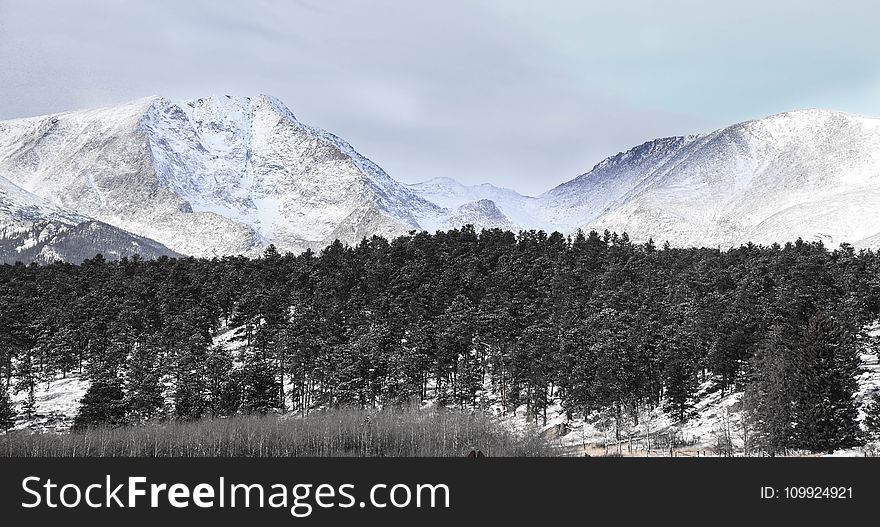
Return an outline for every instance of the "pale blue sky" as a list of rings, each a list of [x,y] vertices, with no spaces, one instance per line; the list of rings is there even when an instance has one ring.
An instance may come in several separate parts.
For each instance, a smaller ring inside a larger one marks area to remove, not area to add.
[[[409,0],[326,0],[225,2],[217,1],[84,2],[0,0],[0,119],[116,103],[156,93],[177,100],[224,93],[240,95],[271,94],[281,98],[301,120],[339,134],[401,181],[411,182],[447,175],[469,183],[490,182],[535,194],[584,172],[603,158],[655,137],[707,131],[743,120],[800,108],[818,107],[880,117],[880,39],[876,38],[880,6],[870,1],[742,0],[735,2],[619,0],[615,2],[501,0],[424,2]]]

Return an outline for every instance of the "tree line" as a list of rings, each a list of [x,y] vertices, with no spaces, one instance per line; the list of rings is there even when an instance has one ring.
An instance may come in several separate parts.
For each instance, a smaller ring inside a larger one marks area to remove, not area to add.
[[[799,240],[783,245],[759,246],[750,244],[730,249],[657,247],[652,241],[636,245],[625,234],[581,232],[569,237],[536,231],[475,230],[469,227],[437,233],[414,232],[390,241],[376,236],[351,247],[337,241],[318,253],[281,254],[271,245],[260,258],[234,257],[107,261],[99,255],[80,264],[4,265],[0,270],[0,429],[9,427],[17,412],[33,414],[36,386],[78,371],[91,381],[74,426],[115,425],[170,418],[188,420],[245,413],[296,412],[343,406],[377,407],[434,398],[438,405],[474,409],[485,407],[490,394],[508,413],[524,406],[537,423],[546,419],[548,406],[558,399],[570,417],[603,414],[620,423],[659,406],[678,422],[691,418],[699,388],[745,392],[742,401],[754,429],[753,441],[771,455],[791,448],[824,451],[856,445],[866,438],[858,426],[856,396],[863,328],[880,315],[880,257],[872,251]],[[12,393],[28,394],[20,408],[12,408]],[[234,327],[234,347],[217,339]]]

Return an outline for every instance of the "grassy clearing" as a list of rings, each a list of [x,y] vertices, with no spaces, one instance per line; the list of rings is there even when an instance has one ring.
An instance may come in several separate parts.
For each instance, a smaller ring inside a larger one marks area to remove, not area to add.
[[[372,413],[356,409],[338,409],[316,412],[304,418],[268,416],[241,416],[225,419],[211,419],[192,422],[172,421],[117,428],[95,428],[84,431],[55,434],[15,432],[0,437],[0,456],[15,457],[461,457],[476,447],[491,456],[553,456],[550,445],[535,432],[515,433],[504,428],[489,416],[451,411],[405,409],[386,409]]]

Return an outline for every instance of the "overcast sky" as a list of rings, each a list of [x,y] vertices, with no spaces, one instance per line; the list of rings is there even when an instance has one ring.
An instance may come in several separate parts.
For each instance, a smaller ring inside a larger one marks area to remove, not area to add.
[[[335,132],[397,179],[408,183],[446,175],[468,183],[490,182],[534,195],[586,171],[603,158],[655,137],[707,131],[735,122],[799,108],[818,107],[880,117],[880,3],[874,1],[740,0],[733,2],[629,0],[606,1],[520,0],[412,0],[190,1],[92,2],[0,0],[0,120],[117,103],[151,94],[182,100],[213,94],[255,95],[263,92],[281,98],[301,121]]]

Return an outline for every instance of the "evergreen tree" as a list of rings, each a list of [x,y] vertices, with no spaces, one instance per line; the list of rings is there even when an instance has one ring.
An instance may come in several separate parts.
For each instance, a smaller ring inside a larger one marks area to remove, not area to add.
[[[130,420],[135,421],[149,420],[159,414],[164,404],[163,387],[161,381],[162,372],[159,362],[158,348],[153,341],[137,347],[134,351],[128,371],[125,404],[130,412]]]
[[[874,392],[865,408],[865,412],[864,427],[871,438],[875,439],[880,439],[880,392]]]
[[[15,406],[10,396],[9,391],[6,386],[4,381],[0,378],[0,427],[4,432],[8,432],[14,425],[16,416]]]
[[[81,400],[79,411],[73,422],[73,429],[81,429],[98,426],[119,426],[126,422],[127,409],[125,403],[125,397],[122,381],[114,372],[104,371],[91,375],[91,384]]]
[[[661,345],[662,350],[665,393],[666,401],[663,409],[679,422],[683,422],[690,416],[698,386],[697,371],[698,367],[699,333],[695,319],[696,309],[692,301],[684,301],[677,308],[677,315],[673,320],[673,324],[667,327],[664,341]]]
[[[207,341],[203,336],[197,334],[190,336],[186,344],[180,351],[175,369],[176,377],[176,384],[173,396],[175,409],[175,414],[178,418],[192,420],[202,417],[209,406],[206,381]]]
[[[550,403],[550,395],[552,364],[555,354],[551,350],[557,346],[555,335],[549,327],[536,324],[525,328],[514,349],[514,379],[524,392],[520,399],[527,405],[527,413],[534,417],[536,421],[540,418],[544,425],[547,420],[547,408]]]
[[[211,346],[208,351],[205,367],[205,385],[208,401],[208,407],[211,417],[224,417],[233,415],[237,412],[241,402],[238,374],[234,369],[234,362],[230,353],[220,346]]]
[[[270,357],[259,350],[254,350],[247,356],[242,373],[242,380],[244,387],[244,408],[251,413],[265,414],[279,407],[278,395],[280,391],[277,378]]]
[[[820,312],[810,319],[803,344],[796,355],[796,384],[798,388],[794,408],[793,442],[797,447],[807,449],[813,452],[832,452],[838,449],[851,447],[861,443],[860,432],[857,420],[858,409],[855,397],[858,387],[856,378],[860,371],[860,362],[854,337],[835,319]]]
[[[308,302],[307,298],[310,293],[306,277],[303,286],[304,290],[298,295],[292,308],[292,320],[286,331],[286,340],[288,347],[288,367],[292,382],[292,392],[290,396],[294,409],[305,415],[311,407],[313,394],[312,386],[318,374],[317,369],[317,361],[321,344],[321,326],[317,311],[312,303]],[[389,350],[389,355],[393,355],[393,350]]]
[[[447,391],[441,399],[448,397],[456,404],[463,405],[472,403],[479,386],[479,366],[473,355],[475,332],[473,324],[474,314],[474,306],[466,296],[459,293],[436,321],[438,328],[438,351],[437,356],[439,376],[438,380],[446,380]]]
[[[586,419],[592,411],[599,407],[594,395],[593,388],[597,383],[596,378],[596,360],[591,342],[591,334],[587,327],[579,324],[575,324],[564,329],[560,341],[559,360],[557,364],[558,371],[555,376],[562,392],[562,402],[568,416],[572,417],[576,414]]]
[[[26,398],[22,407],[22,411],[28,420],[33,419],[36,408],[35,392],[38,380],[34,366],[31,353],[29,350],[20,362],[17,372],[17,376],[16,393],[26,392]]]
[[[696,374],[693,363],[686,355],[678,353],[672,353],[665,362],[664,379],[666,387],[666,401],[664,405],[664,411],[674,417],[677,422],[681,423],[691,416],[697,386],[696,381]]]
[[[793,419],[793,394],[795,387],[791,364],[791,346],[796,345],[797,337],[792,331],[777,321],[761,344],[751,363],[751,378],[744,395],[744,407],[749,414],[748,420],[753,430],[754,443],[772,456],[783,453],[791,446]]]

